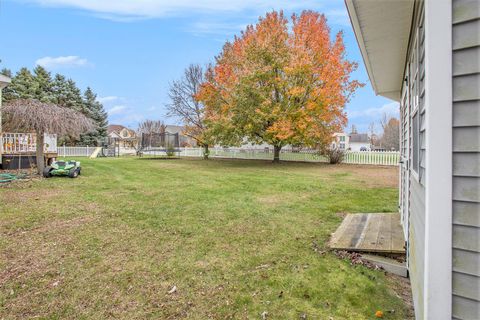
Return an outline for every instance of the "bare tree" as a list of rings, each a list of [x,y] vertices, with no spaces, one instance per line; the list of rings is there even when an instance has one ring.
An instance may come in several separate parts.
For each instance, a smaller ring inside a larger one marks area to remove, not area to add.
[[[371,146],[376,146],[378,142],[378,138],[376,133],[375,131],[376,129],[375,122],[371,122],[368,127],[368,130],[370,141]]]
[[[139,125],[137,129],[137,132],[140,137],[143,133],[147,134],[158,133],[165,133],[166,127],[162,121],[160,120],[143,120]]]
[[[176,117],[180,117],[185,127],[184,135],[190,137],[195,140],[198,144],[204,148],[204,158],[207,159],[211,142],[204,120],[205,121],[204,106],[195,99],[205,78],[205,71],[203,67],[197,64],[192,64],[185,69],[184,74],[180,79],[172,82],[170,86],[169,95],[171,103],[167,104],[168,116]]]
[[[394,117],[390,117],[385,114],[381,117],[380,123],[383,129],[383,133],[381,139],[380,139],[382,147],[386,148],[388,150],[399,150],[400,138],[400,124],[398,119]]]
[[[389,118],[386,113],[383,113],[381,119],[379,121],[381,126],[384,131],[387,125]]]
[[[69,135],[77,138],[82,134],[90,132],[96,129],[92,120],[79,112],[52,104],[41,102],[37,100],[26,99],[19,99],[7,103],[3,109],[5,130],[12,131],[36,132],[36,161],[38,174],[42,174],[45,165],[44,160],[44,134],[47,133],[61,135]]]

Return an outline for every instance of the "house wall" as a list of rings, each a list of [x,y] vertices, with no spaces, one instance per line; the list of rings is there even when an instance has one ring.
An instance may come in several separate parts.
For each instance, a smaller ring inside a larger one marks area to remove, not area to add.
[[[401,95],[406,94],[406,105],[401,108],[405,108],[403,121],[407,121],[408,131],[408,174],[409,184],[408,197],[409,205],[408,244],[408,261],[416,319],[423,319],[425,295],[425,233],[426,191],[425,187],[426,153],[426,142],[425,137],[426,133],[425,116],[426,111],[425,100],[425,43],[424,10],[423,2],[416,2],[415,10],[410,39],[409,49],[404,77],[405,79]],[[413,125],[412,120],[414,115],[418,116],[419,134],[419,161],[418,172],[413,171]]]
[[[454,319],[480,319],[480,0],[453,0],[452,5],[453,24],[452,28],[453,38],[452,58],[453,68],[453,195],[453,250],[452,254],[453,262],[452,286],[453,290],[452,311]]]
[[[371,148],[369,143],[353,142],[349,142],[348,147],[351,151],[361,151],[362,146],[363,147],[370,151]]]

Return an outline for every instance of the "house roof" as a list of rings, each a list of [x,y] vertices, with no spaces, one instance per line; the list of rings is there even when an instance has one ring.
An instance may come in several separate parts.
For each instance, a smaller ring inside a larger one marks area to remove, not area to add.
[[[112,125],[108,125],[107,129],[107,133],[109,134],[113,133],[117,133],[118,134],[124,129],[128,130],[131,133],[135,133],[135,131],[128,128],[122,125],[110,124]]]
[[[107,130],[108,133],[112,133],[113,132],[119,133],[122,129],[126,128],[126,127],[122,125],[110,124],[112,125],[108,125]]]
[[[345,0],[350,19],[356,36],[370,80],[373,88],[377,94],[394,100],[399,101],[402,85],[414,8],[414,0],[397,0],[381,1],[359,0]]]
[[[349,138],[350,136],[349,142],[353,142],[368,143],[369,141],[368,134],[350,134]]]
[[[185,128],[184,126],[172,125],[166,125],[165,130],[167,132],[172,134],[179,133],[179,134],[183,132]]]
[[[0,74],[0,89],[4,88],[5,87],[9,84],[11,83],[11,79],[8,77],[2,74]]]

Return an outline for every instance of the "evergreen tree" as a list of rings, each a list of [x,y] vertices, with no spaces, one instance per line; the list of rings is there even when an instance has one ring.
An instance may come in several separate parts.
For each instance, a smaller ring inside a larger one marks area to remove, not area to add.
[[[12,78],[12,73],[10,69],[4,68],[0,71],[0,75],[1,74],[10,78]]]
[[[11,86],[4,87],[2,97],[4,101],[10,101],[14,99],[14,94],[13,90]],[[8,68],[3,68],[0,72],[1,74],[10,78],[11,79],[13,78],[11,70],[7,69]]]
[[[102,104],[96,100],[97,97],[91,88],[87,88],[83,96],[81,91],[72,79],[68,79],[64,76],[60,74],[56,74],[53,79],[50,72],[41,66],[37,66],[32,73],[26,68],[21,68],[13,77],[11,71],[5,68],[0,71],[0,73],[12,79],[12,83],[4,89],[3,94],[4,101],[11,101],[17,99],[32,99],[47,103],[51,103],[80,112],[93,120],[97,127],[97,131],[81,137],[81,144],[95,145],[98,140],[107,137],[107,114],[104,109]],[[77,140],[67,136],[59,137],[59,144],[75,144]]]
[[[71,79],[68,79],[66,83],[67,94],[66,97],[67,98],[66,103],[66,107],[71,108],[76,111],[78,111],[88,116],[88,112],[85,110],[81,94],[81,90],[77,87],[75,82]]]
[[[95,132],[84,135],[82,135],[81,140],[81,144],[92,145],[96,145],[99,140],[106,138],[107,134],[107,128],[108,124],[107,115],[101,103],[97,101],[97,96],[89,86],[85,92],[83,97],[84,101],[84,108],[87,113],[87,116],[94,120],[95,124],[97,125],[97,129]]]
[[[50,72],[41,66],[37,66],[34,70],[34,79],[36,83],[35,90],[35,99],[36,99],[42,102],[49,103],[53,103],[55,100],[53,89],[53,84]]]
[[[67,104],[67,83],[66,77],[60,74],[56,74],[53,81],[52,86],[53,96],[54,94],[55,99],[54,103],[61,106],[66,106]]]
[[[88,116],[87,112],[85,110],[81,94],[81,90],[77,87],[75,82],[71,79],[66,79],[64,75],[56,74],[53,81],[52,90],[54,98],[54,103],[64,107],[73,109],[73,110],[81,112]]]
[[[37,85],[38,85],[33,75],[26,67],[20,69],[17,73],[12,79],[10,86],[11,94],[11,100],[16,99],[34,99]]]

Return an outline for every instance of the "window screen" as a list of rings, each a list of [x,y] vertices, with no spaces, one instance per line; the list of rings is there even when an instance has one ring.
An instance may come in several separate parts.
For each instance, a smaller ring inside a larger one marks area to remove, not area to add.
[[[412,170],[418,174],[419,170],[419,119],[418,121],[419,113],[417,112],[413,115],[412,122]]]

